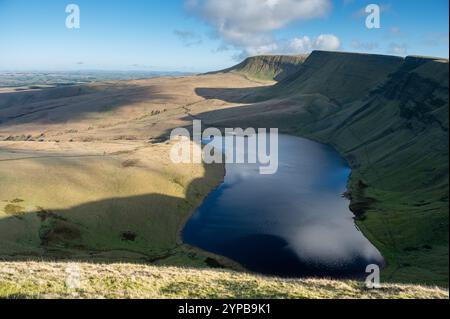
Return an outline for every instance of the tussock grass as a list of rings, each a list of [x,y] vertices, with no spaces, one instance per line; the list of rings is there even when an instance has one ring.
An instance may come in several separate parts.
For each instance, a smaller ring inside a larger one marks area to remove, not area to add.
[[[195,299],[242,298],[283,299],[287,298],[310,299],[408,299],[412,298],[425,299],[444,299],[449,297],[448,291],[440,288],[410,285],[384,284],[381,290],[368,290],[363,282],[351,281],[339,281],[323,279],[288,279],[272,278],[223,270],[209,270],[167,267],[159,267],[134,264],[106,264],[47,262],[8,262],[0,263],[0,298],[60,298],[69,299],[88,298],[113,299],[118,298],[147,299],[176,299],[191,298]],[[71,289],[66,286],[66,279],[68,275],[68,269],[79,269],[80,279],[79,289]]]

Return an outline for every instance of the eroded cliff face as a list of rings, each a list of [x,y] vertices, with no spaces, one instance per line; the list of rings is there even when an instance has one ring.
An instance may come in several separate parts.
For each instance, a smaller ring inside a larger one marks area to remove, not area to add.
[[[426,272],[428,280],[442,284],[448,280],[448,210],[449,172],[448,153],[449,105],[448,62],[425,58],[407,57],[399,67],[361,99],[344,103],[312,122],[308,130],[311,135],[333,144],[351,161],[354,168],[352,183],[355,189],[352,205],[361,220],[358,224],[387,257],[390,266],[385,274],[388,279],[413,280]],[[361,181],[369,186],[363,189],[359,188]]]
[[[219,72],[233,72],[243,74],[254,79],[274,81],[280,81],[297,72],[301,64],[307,59],[307,55],[286,56],[278,55],[267,55],[263,56],[249,57],[241,63],[231,68]]]
[[[448,187],[448,156],[449,68],[448,61],[422,57],[410,57],[404,58],[388,56],[315,51],[299,67],[298,71],[259,94],[258,99],[267,105],[271,101],[286,101],[279,106],[279,115],[270,109],[273,120],[282,128],[286,128],[317,137],[335,145],[354,162],[354,167],[360,167],[365,162],[379,165],[378,171],[386,176],[392,177],[388,188],[399,191],[424,189],[425,185],[441,187],[443,194]],[[421,182],[415,180],[420,171],[425,175],[420,177]],[[258,112],[258,116],[262,117],[264,112]]]
[[[299,70],[294,74],[279,83],[274,88],[273,94],[287,94],[292,95],[299,94],[321,94],[339,103],[348,103],[362,98],[370,91],[385,81],[387,76],[399,68],[404,60],[398,57],[375,55],[342,53],[321,51],[314,51],[304,63],[299,66]]]
[[[407,57],[399,70],[389,76],[388,80],[380,89],[373,92],[374,95],[378,94],[390,101],[396,101],[400,110],[400,116],[404,119],[408,121],[408,127],[417,130],[425,130],[428,125],[438,124],[442,130],[448,131],[448,117],[444,117],[448,111],[448,91],[449,87],[448,76],[448,62],[424,58],[411,57]]]

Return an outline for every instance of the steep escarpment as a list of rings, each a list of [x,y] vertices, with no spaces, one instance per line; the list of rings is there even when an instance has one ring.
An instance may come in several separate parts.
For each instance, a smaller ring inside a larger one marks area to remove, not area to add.
[[[357,215],[360,226],[371,240],[378,246],[387,258],[389,266],[385,273],[386,277],[392,280],[430,282],[444,284],[448,281],[448,193],[449,189],[448,136],[449,99],[448,94],[448,62],[437,61],[430,59],[407,58],[396,71],[389,75],[385,82],[374,89],[362,100],[342,105],[330,112],[322,114],[298,129],[298,134],[304,134],[334,145],[349,159],[354,170],[351,183],[352,189],[352,208]]]
[[[353,169],[348,195],[351,199],[351,209],[355,213],[358,225],[369,239],[380,249],[387,261],[388,267],[384,271],[384,280],[448,285],[448,218],[449,164],[448,160],[449,110],[449,65],[447,60],[419,57],[398,57],[317,51],[312,53],[296,72],[273,86],[245,99],[254,103],[237,111],[224,112],[227,124],[239,126],[278,127],[283,132],[311,138],[334,146],[348,161]]]
[[[245,75],[253,79],[274,81],[280,81],[297,72],[300,65],[307,59],[307,55],[287,56],[266,55],[266,56],[249,57],[241,63],[231,68],[218,72],[229,73],[237,73]]]
[[[273,96],[295,96],[299,94],[311,94],[322,95],[339,103],[346,103],[354,101],[361,98],[371,90],[384,82],[388,75],[397,70],[403,62],[402,58],[389,56],[360,54],[351,54],[334,52],[318,51],[314,51],[305,62],[300,65],[295,73],[288,76],[277,84],[273,88],[269,93]]]

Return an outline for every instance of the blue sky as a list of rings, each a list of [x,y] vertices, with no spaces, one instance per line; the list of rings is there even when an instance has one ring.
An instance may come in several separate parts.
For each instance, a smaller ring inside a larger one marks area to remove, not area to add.
[[[314,49],[324,49],[402,55],[420,55],[448,57],[449,0],[386,0],[382,2],[358,0],[174,0],[163,1],[148,0],[0,0],[0,70],[64,70],[87,69],[120,70],[204,71],[227,67],[248,55],[267,53],[271,54],[280,53],[291,54],[304,53]],[[381,29],[367,29],[365,23],[366,15],[363,9],[370,3],[380,4],[381,10]],[[71,3],[78,4],[81,15],[81,29],[66,29],[65,22],[67,15],[64,8]]]

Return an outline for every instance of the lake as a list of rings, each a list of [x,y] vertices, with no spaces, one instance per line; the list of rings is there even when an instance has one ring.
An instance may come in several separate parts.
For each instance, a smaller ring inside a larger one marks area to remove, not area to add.
[[[357,278],[365,276],[366,267],[370,264],[384,265],[384,260],[380,253],[364,236],[355,225],[354,216],[349,209],[349,200],[342,195],[346,192],[348,179],[351,171],[345,160],[332,148],[306,139],[279,134],[279,169],[275,175],[260,175],[259,164],[226,164],[226,174],[223,184],[211,193],[187,223],[182,234],[184,242],[213,253],[227,257],[239,263],[251,271],[263,274],[287,277],[310,277]],[[225,147],[224,138],[216,138],[211,142],[219,148]]]

